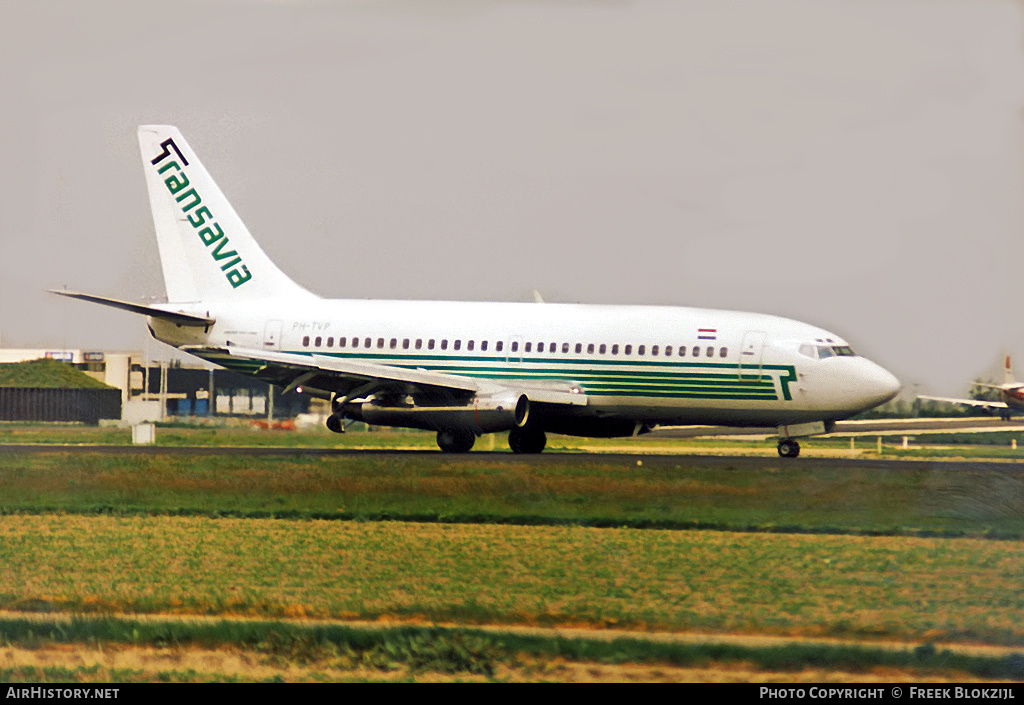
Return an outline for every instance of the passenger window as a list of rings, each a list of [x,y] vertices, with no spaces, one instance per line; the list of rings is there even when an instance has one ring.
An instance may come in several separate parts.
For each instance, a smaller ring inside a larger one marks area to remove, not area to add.
[[[428,350],[433,350],[435,346],[435,340],[433,339],[429,339],[428,342]]]
[[[474,342],[475,341],[471,340],[467,342],[467,350],[470,351],[474,350]]]
[[[415,349],[418,350],[422,349],[422,339],[416,339],[415,344]]]
[[[366,348],[370,348],[371,346],[371,338],[368,337],[364,339],[364,347]]]
[[[503,341],[497,341],[496,344],[496,352],[501,352],[503,349]]]
[[[612,355],[617,355],[619,351],[619,345],[617,344],[613,344],[611,350]]]
[[[524,351],[528,353],[531,352],[532,348],[532,343],[530,342],[526,342],[525,345],[525,349]]]
[[[334,338],[332,337],[328,337],[327,340],[327,347],[333,347],[334,343]]]
[[[639,344],[637,354],[642,357],[645,353],[645,345],[640,345]]]
[[[408,350],[410,346],[410,340],[408,339],[403,339],[402,346],[403,350]]]
[[[553,342],[549,344],[549,348],[548,348],[551,353],[553,353],[557,352],[557,344]]]
[[[390,349],[396,349],[397,347],[397,339],[393,338],[392,338],[389,345]]]
[[[728,352],[726,347],[721,347],[719,353],[719,357],[723,358],[727,357]]]
[[[683,358],[686,354],[686,346],[680,346],[678,351],[678,355]]]
[[[543,353],[545,349],[545,345],[543,342],[539,342],[537,348],[538,353]]]
[[[379,349],[383,349],[385,345],[385,340],[382,338],[378,338],[377,343],[377,348]]]
[[[442,339],[440,345],[441,350],[447,350],[448,343],[447,339]]]
[[[322,337],[318,336],[317,336],[314,342],[314,346],[317,347],[321,347],[322,343]]]
[[[575,346],[575,353],[579,354],[580,353],[582,352],[582,344],[578,342]]]
[[[352,342],[352,347],[354,348],[358,348],[359,346],[359,339],[355,337],[353,337]]]
[[[601,354],[605,354],[606,352],[606,344],[600,344],[599,349],[599,353]]]
[[[457,351],[461,349],[461,340],[455,340],[453,346],[455,351],[456,350]]]
[[[697,357],[700,355],[700,350],[699,346],[694,346],[692,349],[692,356]]]
[[[713,357],[714,355],[714,348],[710,346],[706,348],[706,356],[709,357]]]
[[[562,353],[568,353],[570,348],[569,344],[567,343],[563,343],[562,346]]]
[[[484,340],[485,341],[481,341],[481,348],[480,346],[481,351],[487,351],[488,347],[488,341]]]
[[[513,341],[511,344],[511,352],[517,352],[518,350],[518,341]]]
[[[653,345],[651,351],[652,356],[658,356],[659,352],[659,346],[657,345]]]
[[[304,336],[302,340],[302,343],[304,347],[308,347],[310,342],[310,340],[309,336]]]
[[[632,344],[628,344],[624,346],[624,354],[629,356],[632,352]]]
[[[665,356],[671,356],[672,352],[672,347],[673,346],[669,345],[665,347]]]
[[[587,349],[587,353],[589,354],[593,354],[595,348],[594,344],[588,344]]]

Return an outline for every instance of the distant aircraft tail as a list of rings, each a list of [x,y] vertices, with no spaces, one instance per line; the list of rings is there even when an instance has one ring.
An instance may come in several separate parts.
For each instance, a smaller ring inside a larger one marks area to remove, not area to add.
[[[273,264],[254,239],[176,127],[163,125],[139,126],[138,133],[164,278],[169,302],[225,301],[276,297],[315,298],[312,294],[295,283]]]
[[[1016,382],[1015,377],[1012,371],[1011,358],[1009,354],[1005,354],[1004,379],[1004,384],[1015,384]]]

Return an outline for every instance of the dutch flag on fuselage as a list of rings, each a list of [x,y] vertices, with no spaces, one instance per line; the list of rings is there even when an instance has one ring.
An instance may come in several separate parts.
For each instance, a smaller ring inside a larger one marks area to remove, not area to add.
[[[713,328],[699,328],[697,332],[698,332],[697,340],[716,340],[717,336],[717,329]]]

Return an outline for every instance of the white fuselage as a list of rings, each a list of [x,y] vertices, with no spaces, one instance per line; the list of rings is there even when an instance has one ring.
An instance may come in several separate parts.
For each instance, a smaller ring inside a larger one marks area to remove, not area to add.
[[[676,307],[367,300],[327,300],[314,297],[289,303],[264,300],[189,308],[178,303],[173,309],[217,319],[209,330],[176,326],[166,321],[149,319],[156,337],[177,347],[243,348],[327,356],[498,381],[511,388],[521,379],[536,387],[551,382],[587,395],[586,414],[652,424],[784,425],[844,418],[893,398],[899,389],[898,381],[881,367],[851,352],[817,354],[821,348],[849,352],[848,344],[833,333],[810,325],[772,315]],[[244,373],[251,364],[218,356],[214,361]]]

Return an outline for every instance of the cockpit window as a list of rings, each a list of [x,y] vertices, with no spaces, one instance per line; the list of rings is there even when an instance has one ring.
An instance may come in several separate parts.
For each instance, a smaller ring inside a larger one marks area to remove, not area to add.
[[[799,352],[804,355],[813,359],[823,359],[834,356],[854,356],[856,355],[850,346],[842,345],[826,345],[802,344],[799,348]]]

